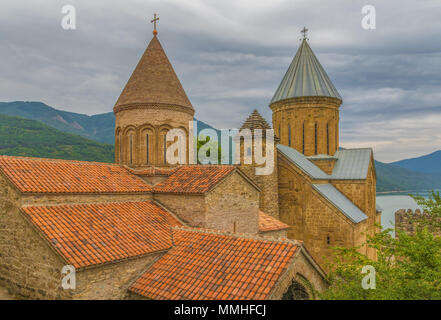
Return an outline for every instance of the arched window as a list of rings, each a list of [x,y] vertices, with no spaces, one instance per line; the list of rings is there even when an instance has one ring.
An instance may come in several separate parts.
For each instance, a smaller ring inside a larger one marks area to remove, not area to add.
[[[327,147],[327,154],[330,154],[330,150],[329,146],[330,148],[329,133],[329,123],[327,123],[326,128],[326,137],[327,141],[326,139]]]
[[[167,164],[166,153],[167,149],[167,145],[166,136],[167,133],[165,132],[163,136],[163,154],[164,164]]]
[[[281,139],[281,127],[279,123],[278,132],[278,138]]]
[[[291,127],[289,123],[288,126],[288,146],[291,146]]]
[[[282,300],[309,300],[309,295],[307,291],[303,285],[298,282],[294,280],[293,280],[291,285],[290,286],[284,294],[282,298]]]
[[[149,154],[150,148],[149,134],[147,132],[145,137],[146,145],[146,163],[149,164],[150,162]]]
[[[317,156],[318,152],[318,125],[316,122],[314,126],[315,143],[315,153]]]
[[[305,124],[303,121],[302,130],[302,152],[304,155],[305,151]]]
[[[134,134],[130,133],[129,138],[129,163],[132,164],[133,162],[133,135]]]

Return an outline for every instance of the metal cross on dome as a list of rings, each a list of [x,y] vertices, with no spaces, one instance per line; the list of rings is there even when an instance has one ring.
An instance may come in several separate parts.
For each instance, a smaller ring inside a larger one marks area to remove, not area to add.
[[[152,21],[151,19],[151,23],[154,23],[154,27],[153,34],[156,35],[157,35],[158,31],[157,33],[156,24],[158,20],[159,22],[159,16],[158,18],[156,13],[154,13],[154,17]]]
[[[303,35],[303,39],[307,39],[305,40],[309,39],[307,37],[307,32],[309,31],[305,26],[301,31],[301,32]]]

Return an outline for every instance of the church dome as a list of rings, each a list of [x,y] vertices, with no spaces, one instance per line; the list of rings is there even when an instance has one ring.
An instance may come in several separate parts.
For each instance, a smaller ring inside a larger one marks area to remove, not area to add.
[[[156,35],[155,35],[148,46],[123,90],[114,108],[115,113],[128,108],[145,107],[154,106],[152,107],[177,108],[185,110],[189,113],[194,114],[194,110],[175,72],[162,47]]]
[[[271,104],[287,99],[303,97],[328,97],[343,100],[334,86],[310,47],[306,39],[303,39],[302,43],[295,56],[271,101]]]

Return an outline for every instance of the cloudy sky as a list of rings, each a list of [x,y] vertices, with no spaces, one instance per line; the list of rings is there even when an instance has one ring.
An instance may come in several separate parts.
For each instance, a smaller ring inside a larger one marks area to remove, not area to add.
[[[196,117],[219,128],[238,127],[255,107],[270,121],[271,115],[268,105],[299,45],[300,30],[305,24],[309,29],[309,43],[345,101],[341,108],[341,146],[346,147],[373,147],[378,160],[387,162],[426,154],[441,149],[441,0],[335,0],[331,1],[301,0],[120,0],[116,1],[94,0],[2,0],[0,4],[0,101],[26,100],[43,102],[58,109],[87,114],[109,113],[152,36],[151,17],[155,11],[160,15],[159,38],[196,110]],[[61,8],[69,3],[76,8],[76,30],[63,31]],[[373,5],[376,9],[376,30],[364,30],[361,26],[363,5]]]

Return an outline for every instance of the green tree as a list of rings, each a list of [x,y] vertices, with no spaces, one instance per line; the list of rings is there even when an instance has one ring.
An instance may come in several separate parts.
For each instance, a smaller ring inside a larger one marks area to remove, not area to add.
[[[439,193],[432,192],[428,200],[418,196],[414,197],[420,205],[427,213],[414,221],[414,234],[408,234],[400,230],[396,230],[396,237],[391,237],[390,228],[368,238],[366,246],[377,249],[377,259],[373,260],[358,252],[356,248],[334,248],[335,254],[329,264],[330,270],[328,277],[330,284],[329,288],[321,295],[321,299],[344,299],[383,300],[390,299],[394,300],[409,299],[441,299],[441,197]],[[363,289],[361,283],[366,274],[361,274],[362,268],[367,265],[374,266],[376,273],[376,289]]]

